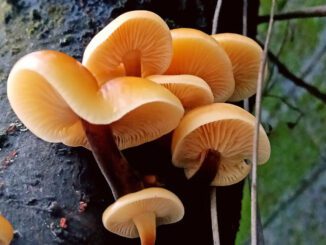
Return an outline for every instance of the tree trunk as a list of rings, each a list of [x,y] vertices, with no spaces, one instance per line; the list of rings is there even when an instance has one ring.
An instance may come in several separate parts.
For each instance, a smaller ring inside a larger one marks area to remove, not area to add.
[[[145,1],[125,0],[115,1],[77,0],[73,1],[55,0],[30,0],[8,1],[0,0],[0,46],[0,174],[0,212],[10,220],[17,231],[13,244],[17,245],[44,244],[139,244],[139,240],[121,238],[105,230],[101,221],[101,215],[105,208],[113,202],[113,197],[91,154],[85,150],[69,148],[61,144],[50,144],[38,139],[18,123],[14,123],[17,119],[11,110],[6,95],[6,79],[13,64],[22,56],[33,51],[43,49],[55,49],[68,53],[81,61],[83,50],[92,37],[96,33],[113,18],[126,11],[136,9],[146,9],[156,12],[167,21],[171,28],[182,27],[194,27],[210,33],[212,17],[214,12],[216,1],[186,0]],[[157,235],[157,244],[176,244],[176,239],[184,244],[212,244],[212,237],[210,225],[209,188],[201,189],[189,185],[185,178],[182,170],[174,168],[170,162],[169,134],[159,140],[142,146],[124,151],[127,158],[143,174],[157,174],[166,187],[178,195],[185,205],[186,214],[183,220],[177,224],[159,227]],[[222,244],[233,244],[239,225],[243,182],[229,187],[220,187],[217,191],[220,234]],[[218,28],[218,32],[242,32],[242,0],[223,1]],[[255,36],[259,1],[249,1],[249,36]]]

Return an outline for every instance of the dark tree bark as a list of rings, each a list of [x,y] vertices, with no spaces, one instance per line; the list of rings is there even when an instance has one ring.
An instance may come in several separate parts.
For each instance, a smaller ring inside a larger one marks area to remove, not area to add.
[[[102,227],[101,216],[105,208],[113,202],[113,197],[90,152],[82,149],[72,149],[60,144],[49,144],[38,139],[19,124],[9,125],[17,120],[6,98],[6,80],[13,63],[25,54],[40,49],[56,49],[67,53],[80,60],[85,47],[92,37],[96,33],[112,19],[125,11],[136,9],[146,9],[154,11],[167,21],[171,28],[182,27],[194,27],[210,33],[211,23],[216,1],[186,0],[145,1],[127,0],[77,0],[73,1],[55,0],[46,1],[22,0],[0,0],[3,10],[0,14],[0,174],[0,212],[12,222],[17,232],[13,245],[46,244],[139,244],[139,240],[124,239],[108,232]],[[142,174],[155,174],[162,183],[181,198],[185,206],[186,214],[183,220],[177,224],[158,227],[157,244],[175,244],[180,241],[184,244],[213,244],[210,223],[209,188],[199,188],[187,182],[181,169],[177,169],[172,166],[169,146],[170,134],[158,140],[123,152],[131,164]],[[219,187],[217,191],[220,234],[222,244],[233,244],[239,225],[243,182],[229,187]],[[229,0],[223,2],[218,28],[218,32],[242,32],[242,0]],[[259,1],[249,1],[249,36],[255,37]],[[65,219],[67,220],[67,227],[63,228]]]

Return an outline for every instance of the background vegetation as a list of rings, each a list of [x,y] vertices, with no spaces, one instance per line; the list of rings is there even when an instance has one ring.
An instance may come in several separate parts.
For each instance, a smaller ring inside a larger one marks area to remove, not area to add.
[[[269,64],[269,73],[264,94],[263,105],[263,123],[270,131],[270,138],[272,146],[272,155],[268,164],[259,167],[259,202],[266,244],[325,244],[326,239],[324,223],[326,219],[325,209],[326,205],[325,195],[326,191],[325,173],[326,111],[325,103],[280,74],[272,61]],[[275,21],[270,47],[270,51],[294,74],[307,83],[316,87],[322,93],[326,94],[326,18],[314,18],[302,19]],[[248,188],[245,188],[241,227],[241,231],[238,235],[237,243],[242,244],[247,241],[250,227],[249,219],[250,209]],[[287,1],[277,1],[277,12],[286,12],[324,4],[322,0],[305,1],[301,0],[291,0]],[[261,1],[259,15],[268,15],[271,1]],[[264,40],[268,24],[260,24],[258,30],[258,40]]]

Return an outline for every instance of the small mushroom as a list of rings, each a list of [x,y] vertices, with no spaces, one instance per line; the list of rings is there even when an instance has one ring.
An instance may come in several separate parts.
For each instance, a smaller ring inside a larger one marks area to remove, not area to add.
[[[159,84],[170,90],[173,94],[177,96],[186,110],[188,110],[200,106],[213,103],[214,99],[211,89],[205,81],[199,77],[191,75],[153,75],[146,78]]]
[[[163,87],[146,79],[134,77],[119,77],[99,87],[95,79],[90,72],[77,61],[69,56],[55,51],[40,51],[29,54],[18,61],[11,71],[8,79],[7,92],[9,101],[13,109],[22,122],[37,136],[49,142],[61,142],[70,146],[81,146],[91,149],[103,174],[107,180],[115,197],[118,197],[127,193],[140,190],[143,186],[120,152],[118,148],[123,149],[141,144],[158,138],[174,129],[178,124],[183,114],[183,108],[179,100],[169,91]]]
[[[212,35],[212,37],[221,45],[228,55],[230,59],[232,64],[235,83],[235,89],[233,95],[227,100],[232,101],[239,101],[249,97],[253,95],[256,91],[258,75],[262,54],[263,52],[261,47],[252,39],[242,35],[233,33],[223,33]]]
[[[142,245],[154,245],[156,237],[156,226],[178,222],[184,215],[184,209],[183,205],[177,196],[171,192],[161,188],[151,187],[137,192],[126,195],[120,198],[113,204],[108,207],[103,214],[102,220],[105,227],[110,231],[124,237],[133,238],[140,237]]]
[[[159,16],[152,12],[141,10],[125,12],[111,22],[93,38],[86,48],[83,58],[83,64],[93,73],[100,85],[116,76],[140,76],[144,77],[155,74],[162,74],[168,67],[170,63],[172,55],[172,48],[171,35],[168,26]]]
[[[173,57],[169,67],[165,74],[170,75],[177,75],[188,74],[198,76],[208,83],[213,93],[215,102],[224,102],[233,94],[234,88],[234,80],[232,70],[232,65],[227,54],[219,44],[210,36],[198,30],[187,28],[181,28],[172,30],[171,29],[173,49]]]
[[[13,231],[14,233],[13,227],[9,221],[3,216],[0,213],[0,245],[9,245],[13,238]]]
[[[252,145],[255,123],[255,117],[248,112],[237,106],[231,104],[221,103],[215,103],[213,104],[204,106],[193,109],[186,114],[174,132],[172,142],[173,164],[178,167],[184,168],[187,178],[191,178],[198,172],[202,172],[206,173],[210,171],[197,171],[201,169],[209,167],[213,169],[214,173],[211,182],[211,186],[221,186],[230,185],[239,182],[248,175],[251,167],[244,160],[252,160],[253,144]],[[270,144],[267,136],[262,126],[260,126],[258,163],[263,164],[270,158]],[[207,161],[207,157],[216,161],[218,167],[214,169],[212,166],[205,166],[204,162],[212,162],[212,160]]]

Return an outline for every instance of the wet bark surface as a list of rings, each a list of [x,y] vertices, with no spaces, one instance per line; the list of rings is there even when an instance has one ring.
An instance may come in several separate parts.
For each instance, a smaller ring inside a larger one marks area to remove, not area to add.
[[[14,245],[46,244],[140,244],[138,239],[124,239],[106,231],[103,227],[101,220],[102,211],[113,202],[113,197],[90,152],[79,148],[69,148],[61,144],[50,144],[37,138],[20,124],[10,107],[6,95],[6,80],[12,66],[22,56],[33,51],[43,49],[55,49],[66,53],[80,60],[84,49],[92,37],[96,33],[115,17],[126,11],[134,9],[148,9],[154,11],[166,20],[170,27],[196,27],[210,34],[212,18],[216,1],[190,1],[169,1],[85,0],[66,1],[62,0],[16,0],[0,0],[0,154],[0,212],[11,221],[16,230]],[[185,205],[186,214],[183,220],[177,224],[158,227],[157,244],[176,244],[176,239],[186,244],[212,244],[212,238],[210,224],[209,199],[209,188],[193,186],[187,182],[182,170],[174,168],[170,162],[169,135],[155,142],[123,152],[129,161],[142,175],[151,174],[157,175],[159,182],[179,196]],[[239,224],[242,190],[242,183],[228,187],[217,188],[219,223],[222,244],[232,244]],[[241,32],[242,10],[242,1],[237,0],[229,1],[223,6],[219,26],[220,31]],[[258,1],[251,1],[249,21],[254,23],[257,15]],[[249,33],[255,36],[255,28]]]

